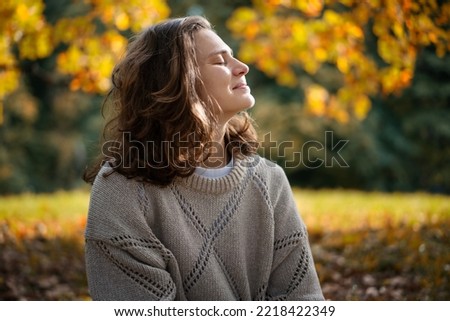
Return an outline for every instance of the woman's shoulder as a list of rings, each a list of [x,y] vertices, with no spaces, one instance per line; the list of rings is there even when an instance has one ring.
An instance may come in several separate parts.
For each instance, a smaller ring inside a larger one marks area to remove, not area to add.
[[[91,191],[91,200],[100,203],[108,202],[123,206],[135,206],[135,204],[141,204],[147,201],[153,201],[154,199],[166,194],[169,189],[146,181],[137,177],[128,177],[116,170],[109,164],[102,166],[95,179]]]
[[[246,163],[248,167],[253,167],[255,172],[256,173],[272,178],[278,179],[286,176],[283,168],[275,162],[257,154],[247,158]]]
[[[117,172],[110,164],[106,163],[100,169],[93,183],[92,192],[106,193],[111,195],[112,194],[119,194],[128,193],[134,190],[137,182],[133,179],[129,179],[123,175]]]
[[[264,181],[268,186],[272,186],[289,185],[284,169],[274,161],[270,160],[259,155],[254,155],[246,158],[245,162],[245,166],[249,168],[253,172],[255,176]]]
[[[136,204],[140,204],[142,199],[145,195],[145,190],[143,187],[143,183],[134,178],[128,178],[124,175],[118,172],[108,164],[101,167],[93,183],[90,197],[91,207],[102,208],[110,208],[123,209],[136,207]]]
[[[105,165],[99,171],[95,180],[91,191],[87,225],[86,232],[86,237],[98,239],[109,239],[111,235],[118,235],[123,234],[132,235],[136,229],[136,226],[145,226],[145,220],[143,210],[143,197],[144,199],[142,184],[134,179],[129,179],[116,171],[111,166]]]

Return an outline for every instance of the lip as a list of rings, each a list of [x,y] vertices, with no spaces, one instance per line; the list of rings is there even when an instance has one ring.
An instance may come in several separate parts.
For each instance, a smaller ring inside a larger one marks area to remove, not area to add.
[[[237,89],[248,88],[248,85],[246,83],[242,82],[240,83],[239,83],[232,88],[233,90]]]

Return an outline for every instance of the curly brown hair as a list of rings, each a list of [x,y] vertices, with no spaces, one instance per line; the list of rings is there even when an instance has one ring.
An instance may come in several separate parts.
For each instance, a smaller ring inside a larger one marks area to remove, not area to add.
[[[210,146],[217,123],[217,107],[212,98],[205,93],[204,85],[200,77],[196,56],[193,34],[202,29],[214,30],[204,17],[192,16],[191,17],[170,19],[150,27],[132,39],[127,49],[126,55],[115,67],[112,74],[112,87],[105,99],[102,114],[111,113],[103,131],[103,142],[100,154],[92,166],[85,169],[84,178],[86,182],[93,183],[100,169],[106,162],[117,172],[127,177],[163,186],[170,184],[176,176],[185,177],[191,175],[196,167],[210,156]],[[257,136],[251,119],[246,112],[241,112],[228,121],[225,136],[227,152],[238,158],[256,153],[257,145]]]

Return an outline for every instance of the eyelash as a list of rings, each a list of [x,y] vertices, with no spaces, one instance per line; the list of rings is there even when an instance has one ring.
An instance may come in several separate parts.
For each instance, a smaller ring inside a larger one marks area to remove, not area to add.
[[[222,62],[217,62],[214,64],[219,65],[225,65],[226,67],[227,63],[226,61],[220,61]]]

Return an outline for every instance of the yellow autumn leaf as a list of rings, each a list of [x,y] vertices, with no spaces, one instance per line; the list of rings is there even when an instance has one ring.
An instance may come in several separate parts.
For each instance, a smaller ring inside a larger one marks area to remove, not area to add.
[[[323,87],[314,83],[313,85],[308,86],[305,93],[306,97],[306,104],[308,111],[317,116],[323,116],[326,114],[326,110],[327,102],[329,98],[329,94],[327,90]]]
[[[99,62],[98,65],[98,71],[100,76],[103,77],[109,77],[115,64],[113,59],[110,55],[109,57],[102,57]]]
[[[413,75],[413,70],[405,69],[401,71],[400,76],[400,80],[402,88],[404,88],[408,86],[411,83]]]
[[[322,0],[310,0],[306,1],[302,0],[295,0],[294,3],[295,3],[295,7],[301,11],[307,16],[311,17],[315,17],[319,15],[322,11],[324,5],[324,1]]]
[[[277,60],[272,57],[260,57],[258,61],[256,63],[258,67],[269,75],[276,76],[279,70],[279,65]]]
[[[22,21],[26,21],[29,19],[30,15],[29,8],[23,2],[16,7],[16,10],[17,18]]]
[[[46,57],[52,53],[54,46],[52,39],[52,32],[50,28],[44,28],[38,32],[26,34],[21,40],[19,44],[19,49],[21,59],[32,59],[30,60]]]
[[[327,60],[328,56],[328,52],[322,47],[317,47],[313,49],[313,54],[319,62],[325,62]]]
[[[389,94],[393,93],[397,91],[401,88],[401,73],[399,69],[395,67],[387,67],[382,69],[381,74],[381,80],[382,90],[384,94]]]
[[[130,18],[130,27],[133,32],[138,32],[152,24],[163,19],[167,18],[170,14],[170,9],[165,1],[157,0],[135,0],[132,6],[126,4],[127,12]]]
[[[52,53],[54,49],[54,45],[52,37],[52,29],[48,26],[43,28],[36,34],[35,41],[35,50],[36,50],[35,54],[37,58],[43,58],[48,56]]]
[[[264,43],[256,42],[248,42],[243,44],[239,50],[239,56],[241,60],[247,63],[255,63],[259,60],[265,57],[269,57],[272,56],[272,52],[268,44]]]
[[[345,105],[340,102],[335,95],[331,95],[328,103],[325,116],[330,117],[328,118],[334,119],[341,123],[348,123],[350,116]]]
[[[346,33],[347,37],[350,38],[362,39],[364,37],[364,33],[361,27],[352,23],[348,22],[344,24],[344,26]]]
[[[114,14],[115,8],[112,6],[104,6],[106,7],[99,8],[99,16],[102,21],[106,24],[108,24],[112,21],[114,20]]]
[[[23,29],[27,31],[32,31],[41,28],[44,24],[43,10],[44,6],[41,1],[21,1],[15,8],[15,14],[13,20],[17,27]]]
[[[59,54],[57,60],[58,69],[64,73],[71,74],[75,74],[80,68],[84,68],[86,64],[86,59],[83,58],[84,56],[83,52],[75,45],[71,45],[66,51]]]
[[[124,30],[128,29],[130,25],[130,21],[129,17],[126,13],[122,12],[116,16],[114,20],[116,27],[120,30]]]
[[[252,9],[245,7],[241,7],[237,9],[236,9],[230,19],[228,19],[227,23],[227,27],[231,30],[236,33],[242,34],[246,29],[248,24],[257,21],[258,17],[256,12]]]
[[[384,16],[383,12],[382,12],[377,15],[375,20],[373,23],[372,30],[374,34],[378,37],[381,37],[388,34],[389,26],[389,19],[388,19]]]
[[[338,101],[340,101],[344,103],[345,104],[347,104],[352,101],[354,94],[353,96],[353,92],[350,87],[344,86],[338,90],[337,95]]]
[[[310,74],[314,75],[320,67],[321,66],[320,62],[314,59],[313,55],[309,54],[305,54],[302,60],[303,64],[303,68]]]
[[[11,52],[10,50],[11,44],[10,38],[4,35],[5,34],[0,34],[0,65],[3,66],[11,66],[14,64],[15,58]]]
[[[244,33],[245,37],[247,40],[251,40],[254,39],[257,34],[258,34],[260,27],[259,23],[255,22],[252,22],[247,25],[245,30]]]
[[[294,21],[291,25],[292,31],[292,35],[293,39],[297,44],[302,45],[306,45],[307,43],[307,32],[305,23],[302,22],[304,21]]]
[[[106,43],[111,52],[118,57],[122,55],[122,54],[125,50],[127,43],[128,42],[126,38],[121,35],[117,32],[113,31],[110,31],[105,33],[102,37],[102,42]]]
[[[95,34],[95,26],[91,22],[90,18],[85,16],[79,16],[81,17],[69,18],[63,18],[59,20],[56,24],[54,28],[54,35],[55,41],[60,42],[66,43],[77,42],[82,42],[86,38],[91,36]]]
[[[286,86],[291,87],[295,86],[297,83],[297,79],[294,73],[288,68],[286,67],[281,69],[277,76],[277,80],[279,84]]]
[[[357,118],[361,120],[365,118],[367,114],[370,109],[371,105],[370,99],[365,95],[363,94],[359,94],[361,95],[357,95],[354,99],[353,108],[354,106],[354,112]]]
[[[358,25],[366,25],[370,18],[371,14],[370,8],[367,7],[369,6],[356,6],[358,7],[354,8],[352,16],[353,16]]]
[[[391,27],[394,33],[397,38],[403,38],[404,36],[404,29],[400,21],[394,21]]]
[[[325,10],[323,17],[324,22],[325,22],[332,25],[337,25],[342,23],[343,21],[343,19],[341,15],[340,15],[336,12],[332,10]]]
[[[15,69],[16,68],[12,68],[10,69],[6,69],[0,70],[0,102],[4,96],[9,93],[13,91],[18,87],[20,74],[19,70]]]
[[[69,86],[70,90],[75,91],[80,90],[81,88],[81,81],[77,74],[75,75],[71,81]]]
[[[92,57],[103,54],[103,49],[101,45],[101,41],[99,37],[92,37],[88,39],[87,39],[83,49],[86,54],[87,57]]]
[[[347,57],[342,55],[337,57],[336,64],[338,68],[341,73],[345,74],[349,72],[349,62]]]
[[[108,74],[107,76],[101,77],[97,80],[97,84],[98,92],[102,92],[102,93],[107,91],[111,86],[111,79]]]
[[[349,122],[350,117],[348,112],[346,110],[342,109],[337,109],[334,112],[330,112],[330,117],[336,120],[341,123],[345,124]]]
[[[398,58],[397,54],[399,53],[395,52],[396,48],[395,40],[392,38],[387,36],[383,36],[385,37],[379,39],[377,45],[378,43],[378,53],[383,60],[388,63],[392,63],[396,58]]]

